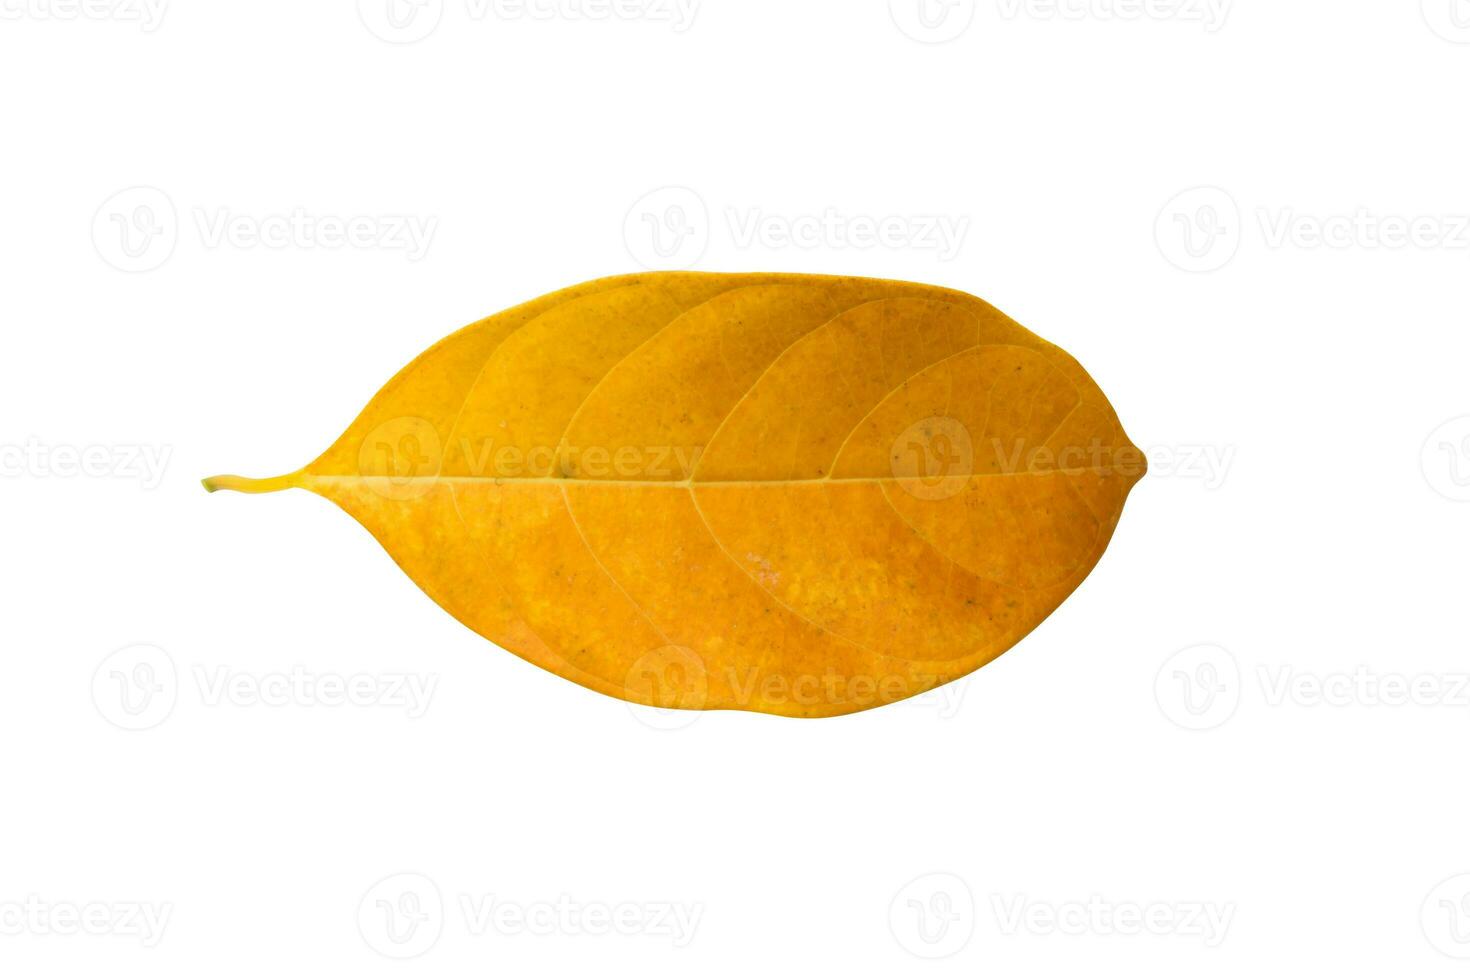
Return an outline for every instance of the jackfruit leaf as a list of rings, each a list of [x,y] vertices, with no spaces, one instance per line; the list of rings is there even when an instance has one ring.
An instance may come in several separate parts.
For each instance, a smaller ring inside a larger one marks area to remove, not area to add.
[[[804,718],[840,715],[913,696],[972,672],[1020,641],[1072,592],[1100,559],[1144,464],[1099,388],[1075,360],[973,296],[931,285],[829,276],[654,273],[598,280],[560,291],[474,323],[436,344],[392,378],[330,449],[300,471],[264,480],[219,475],[204,486],[255,492],[304,487],[334,502],[364,525],[427,595],[473,630],[534,664],[601,693],[660,708],[743,709]]]

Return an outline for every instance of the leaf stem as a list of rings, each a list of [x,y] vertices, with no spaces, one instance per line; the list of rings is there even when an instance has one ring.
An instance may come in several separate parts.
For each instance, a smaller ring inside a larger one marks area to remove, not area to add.
[[[217,490],[229,490],[247,493],[267,493],[301,486],[301,474],[297,472],[274,477],[257,479],[232,475],[219,475],[206,478],[201,481],[206,491],[213,493]]]

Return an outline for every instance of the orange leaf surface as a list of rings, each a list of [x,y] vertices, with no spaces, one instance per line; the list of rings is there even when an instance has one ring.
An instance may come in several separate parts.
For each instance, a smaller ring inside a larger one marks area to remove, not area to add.
[[[654,273],[604,279],[562,290],[470,325],[432,347],[391,379],[333,446],[302,470],[269,480],[211,477],[205,487],[259,492],[301,486],[336,502],[368,529],[421,588],[474,631],[541,667],[602,693],[657,707],[752,710],[805,718],[837,715],[896,701],[966,675],[1013,646],[1064,600],[1098,562],[1144,464],[1099,388],[1075,360],[973,296],[928,285],[827,276]]]

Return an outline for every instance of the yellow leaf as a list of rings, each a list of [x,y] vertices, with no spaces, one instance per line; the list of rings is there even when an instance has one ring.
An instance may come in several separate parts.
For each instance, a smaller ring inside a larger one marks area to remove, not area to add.
[[[391,379],[333,446],[303,470],[267,480],[214,476],[204,486],[258,492],[301,486],[335,502],[369,529],[421,589],[470,628],[537,665],[599,692],[658,707],[752,710],[799,717],[833,716],[895,701],[962,677],[1012,647],[1064,600],[1098,562],[1144,464],[1101,391],[1076,361],[973,296],[928,285],[827,276],[654,273],[599,280],[560,291],[470,325],[431,348]]]

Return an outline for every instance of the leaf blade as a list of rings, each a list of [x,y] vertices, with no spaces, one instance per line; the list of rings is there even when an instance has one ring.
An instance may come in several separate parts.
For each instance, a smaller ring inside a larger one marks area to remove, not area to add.
[[[1101,391],[1076,361],[973,296],[911,283],[812,276],[655,273],[583,283],[470,325],[426,352],[394,377],[325,454],[285,480],[332,499],[367,528],[431,598],[479,633],[530,661],[594,690],[641,703],[823,717],[888,703],[962,676],[1015,645],[1079,585],[1105,550],[1143,461],[1130,473],[1118,462],[1133,449]]]

